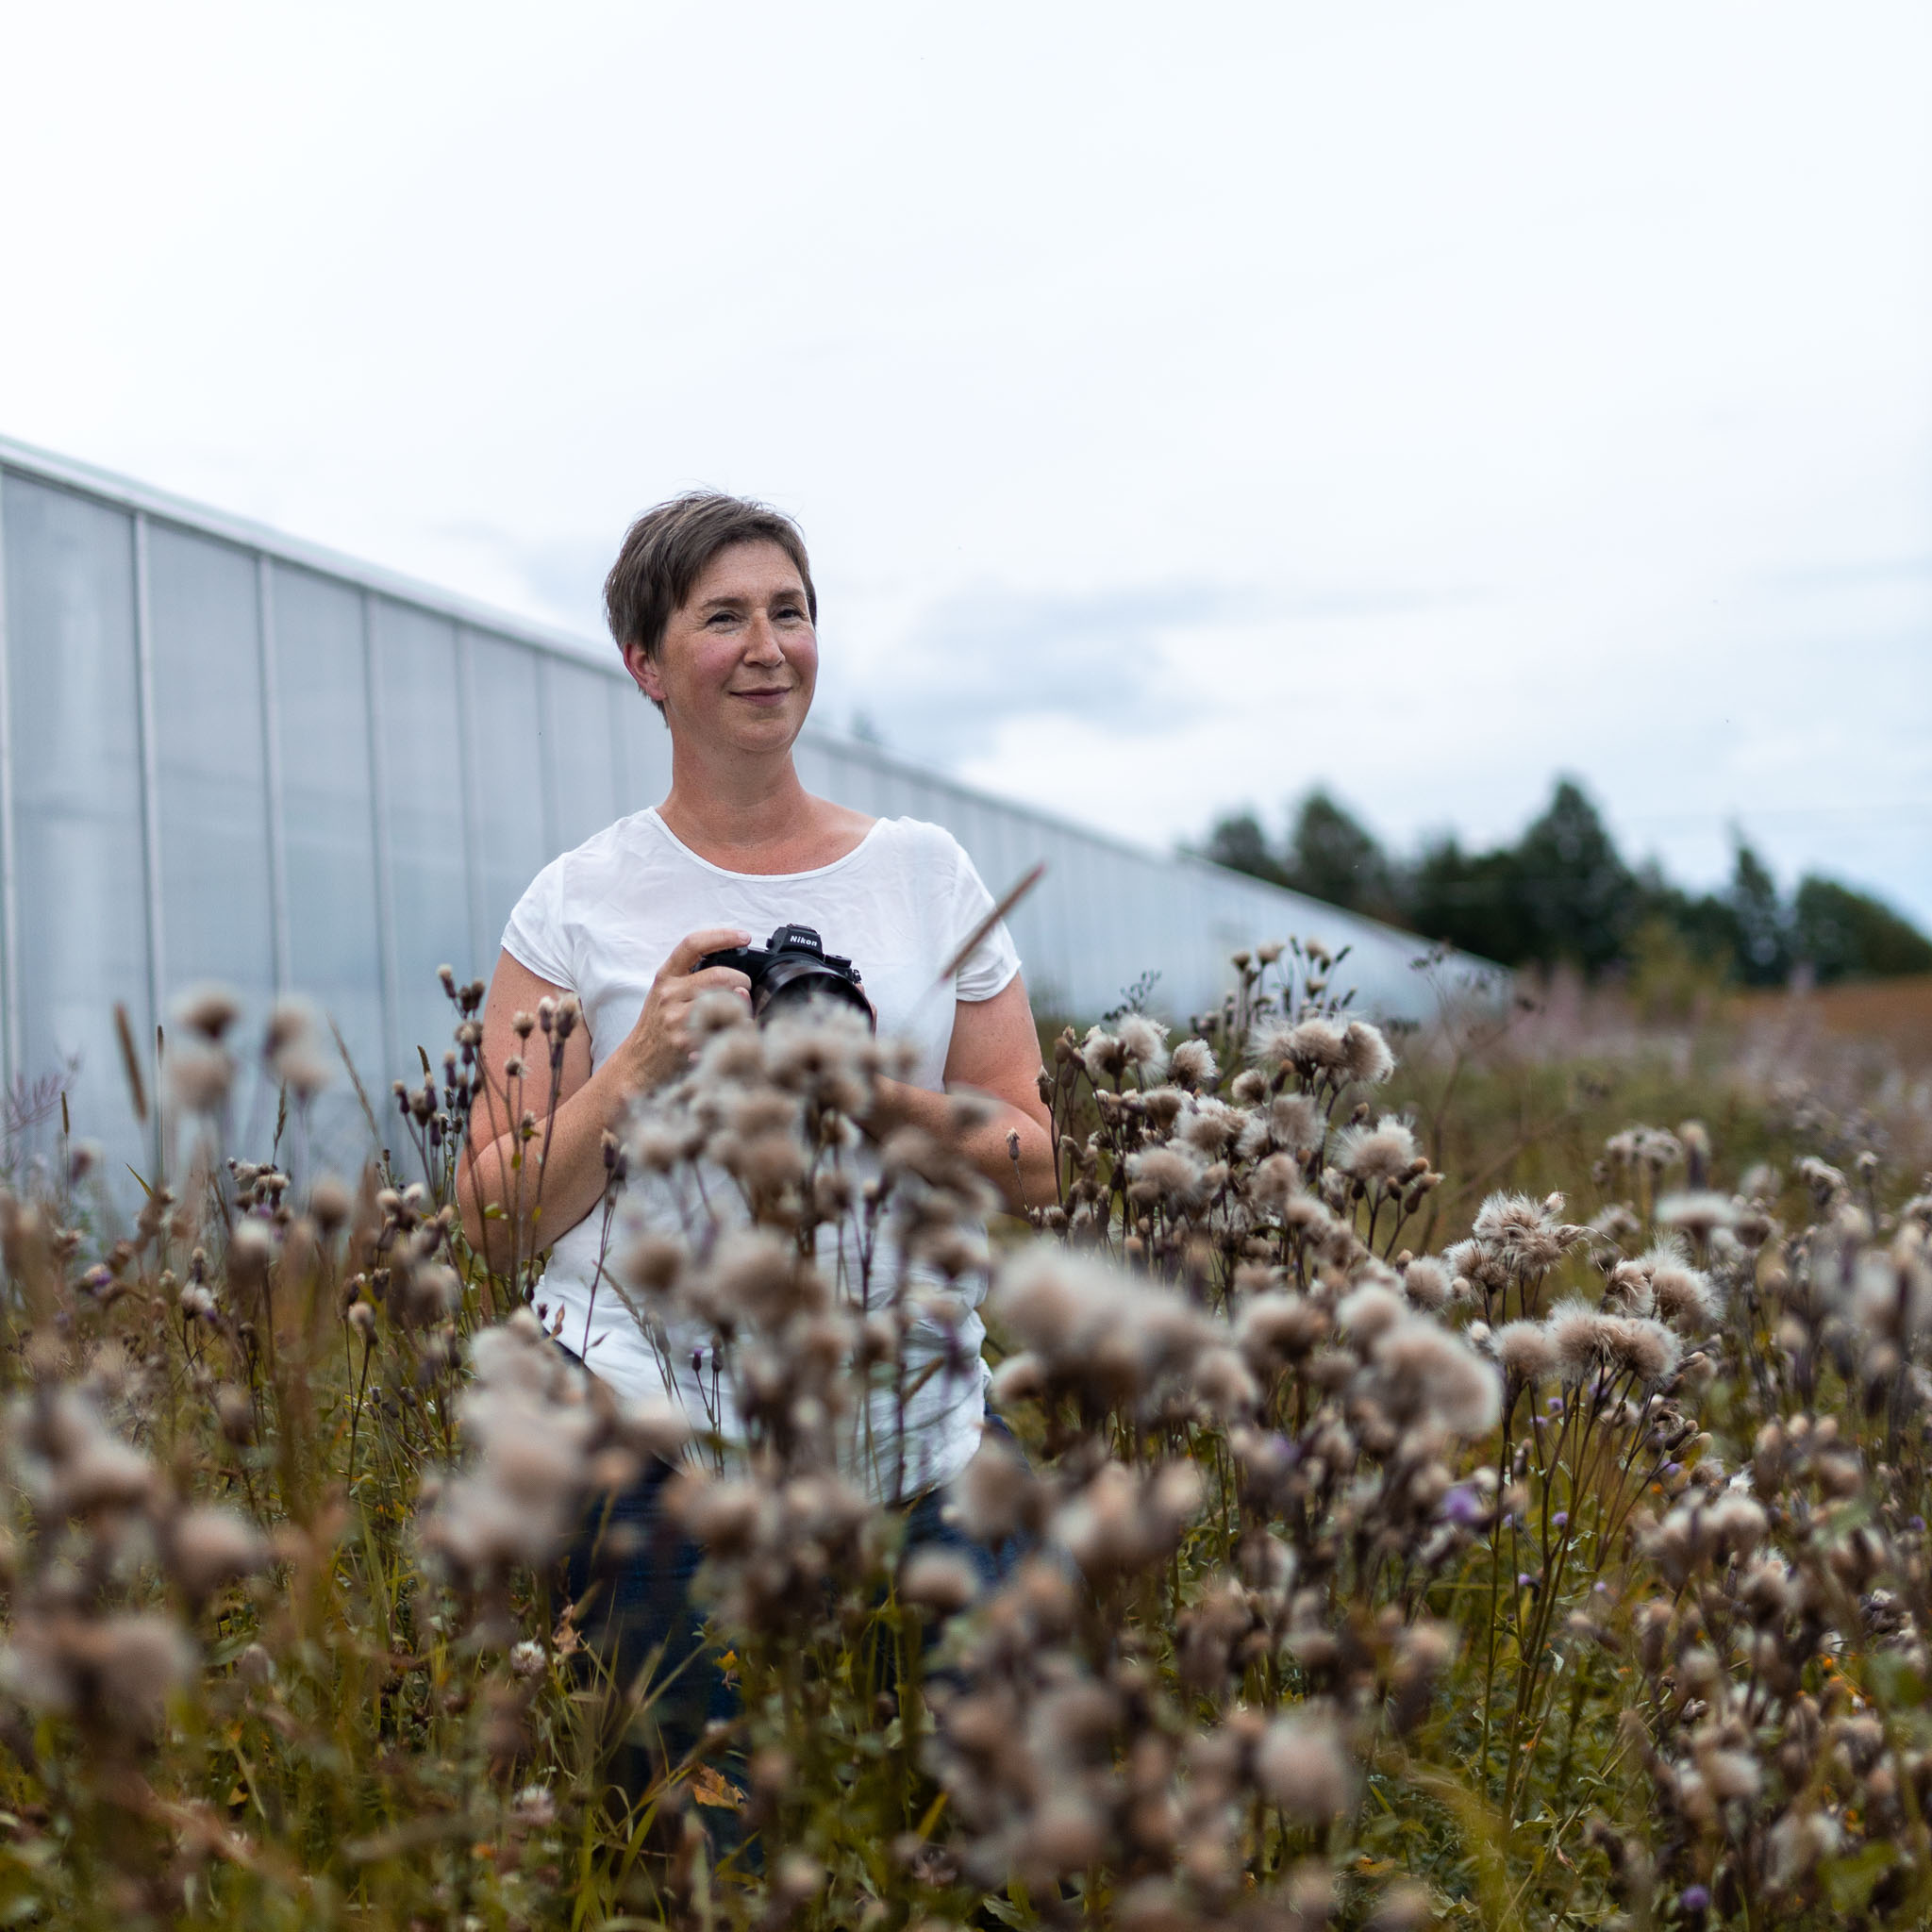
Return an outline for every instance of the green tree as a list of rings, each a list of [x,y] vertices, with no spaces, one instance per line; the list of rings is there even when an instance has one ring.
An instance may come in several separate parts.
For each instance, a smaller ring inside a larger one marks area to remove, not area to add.
[[[1749,986],[1782,985],[1789,979],[1791,964],[1790,915],[1779,897],[1774,880],[1750,844],[1739,841],[1727,900],[1738,923],[1739,936],[1736,964],[1737,976]]]
[[[1246,810],[1217,819],[1200,854],[1209,861],[1279,885],[1288,883],[1284,867],[1269,843],[1268,837],[1254,813]]]
[[[1807,874],[1795,894],[1790,947],[1796,959],[1809,963],[1821,983],[1854,977],[1880,977],[1932,972],[1932,941],[1883,902],[1826,878]]]
[[[1742,937],[1738,914],[1726,896],[1708,892],[1693,896],[1667,879],[1653,859],[1641,868],[1638,876],[1643,909],[1641,924],[1661,922],[1673,930],[1699,966],[1714,970],[1724,977],[1736,977]]]
[[[1534,934],[1528,920],[1516,851],[1504,847],[1483,854],[1466,854],[1452,834],[1426,843],[1408,878],[1407,924],[1422,935],[1504,964],[1516,965],[1534,956]]]
[[[1573,779],[1559,779],[1548,807],[1526,829],[1517,848],[1518,889],[1523,895],[1525,924],[1533,937],[1529,956],[1546,964],[1567,959],[1594,974],[1624,959],[1642,914],[1641,894],[1635,875],[1620,855],[1595,807]]]
[[[1317,786],[1305,796],[1295,817],[1285,858],[1286,882],[1296,890],[1330,904],[1385,918],[1401,916],[1403,910],[1395,869],[1376,839],[1323,788]]]
[[[1730,880],[1723,891],[1690,894],[1670,881],[1653,860],[1635,870],[1625,862],[1596,808],[1576,780],[1564,778],[1516,843],[1472,854],[1451,834],[1426,841],[1412,864],[1391,854],[1322,786],[1303,796],[1283,846],[1275,848],[1256,814],[1246,810],[1217,820],[1202,854],[1211,860],[1342,908],[1363,912],[1505,965],[1571,961],[1594,976],[1613,968],[1657,978],[1663,970],[1756,986],[1782,985],[1801,959],[1823,980],[1932,972],[1932,941],[1882,901],[1828,879],[1807,874],[1790,903],[1753,847],[1740,841]]]

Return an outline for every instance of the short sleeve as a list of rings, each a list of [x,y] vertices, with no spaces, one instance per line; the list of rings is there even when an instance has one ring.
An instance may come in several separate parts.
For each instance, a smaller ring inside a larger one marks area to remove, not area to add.
[[[501,940],[502,948],[541,978],[562,989],[579,991],[568,933],[562,916],[563,885],[561,858],[541,871],[512,910]]]
[[[957,971],[955,980],[957,998],[971,1003],[988,1001],[1004,990],[1020,971],[1021,959],[1004,921],[999,921],[981,938]],[[955,868],[948,923],[953,936],[949,945],[954,949],[963,942],[993,908],[996,902],[963,848],[949,837]]]

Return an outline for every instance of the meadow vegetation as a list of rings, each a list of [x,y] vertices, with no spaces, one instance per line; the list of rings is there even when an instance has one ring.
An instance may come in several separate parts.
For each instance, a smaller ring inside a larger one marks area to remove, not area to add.
[[[302,1121],[327,1069],[313,1014],[288,1004],[258,1041],[211,991],[175,1016],[163,1082],[175,1162],[125,1224],[83,1139],[16,1150],[0,1208],[7,1523],[0,1662],[0,1920],[24,1925],[1119,1927],[1916,1925],[1932,1916],[1932,1254],[1925,1075],[1793,1034],[1784,1018],[1647,1020],[1629,999],[1553,988],[1387,1034],[1335,998],[1346,966],[1294,943],[1244,954],[1225,1006],[1173,1027],[1136,1008],[1049,1038],[1043,1084],[1059,1129],[1058,1203],[979,1241],[991,1192],[942,1140],[902,1130],[862,1169],[854,1158],[890,1046],[836,1024],[752,1029],[724,1002],[691,1069],[607,1144],[607,1285],[655,1335],[705,1327],[743,1425],[729,1441],[664,1402],[622,1404],[545,1334],[540,1252],[491,1276],[463,1242],[453,1198],[477,1080],[479,989],[449,978],[454,1041],[383,1103],[384,1163],[358,1176],[304,1172]],[[709,1553],[700,1583],[741,1714],[653,1760],[654,1674],[614,1681],[595,1647],[599,1579],[567,1590],[563,1550],[651,1457],[674,1459],[676,1519]],[[864,1416],[907,1394],[908,1333],[946,1331],[982,1283],[1009,1441],[990,1436],[952,1498],[961,1526],[1027,1552],[996,1589],[945,1551],[913,1551],[864,1463]],[[258,1054],[285,1103],[272,1146],[221,1144],[237,1063]],[[630,1226],[625,1185],[676,1185],[695,1206],[677,1239]],[[569,1002],[529,1016],[526,1062],[562,1052]],[[830,1223],[853,1259],[841,1284],[809,1259]],[[541,1201],[543,1130],[528,1123],[523,1174]],[[522,1072],[487,1103],[522,1119]]]

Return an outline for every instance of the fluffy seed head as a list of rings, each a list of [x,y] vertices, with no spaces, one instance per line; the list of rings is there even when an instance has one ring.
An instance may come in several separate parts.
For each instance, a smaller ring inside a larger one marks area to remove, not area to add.
[[[1128,1065],[1134,1068],[1145,1083],[1159,1079],[1167,1067],[1166,1027],[1146,1014],[1130,1012],[1123,1016],[1115,1025],[1121,1050]]]
[[[1343,1027],[1327,1019],[1312,1018],[1291,1025],[1279,1024],[1264,1033],[1257,1043],[1261,1056],[1291,1067],[1305,1077],[1318,1079],[1339,1079],[1348,1077],[1351,1056]]]
[[[310,1190],[309,1212],[325,1234],[331,1233],[346,1223],[354,1209],[354,1197],[345,1182],[333,1174],[324,1174],[318,1176]]]
[[[1654,1218],[1662,1225],[1679,1229],[1695,1239],[1706,1240],[1716,1230],[1732,1226],[1737,1211],[1734,1203],[1724,1196],[1707,1190],[1669,1193],[1657,1202]]]
[[[219,1042],[242,1016],[241,1000],[232,989],[219,983],[206,982],[186,989],[175,1003],[175,1028],[192,1032],[211,1042]]]
[[[1757,1759],[1746,1751],[1719,1749],[1700,1755],[1699,1768],[1708,1788],[1721,1800],[1756,1798],[1762,1785],[1762,1771]]]
[[[1172,1208],[1186,1208],[1199,1204],[1206,1165],[1200,1156],[1185,1142],[1172,1142],[1167,1145],[1142,1149],[1127,1157],[1127,1169],[1134,1199]]]
[[[1671,1329],[1657,1322],[1640,1317],[1601,1317],[1604,1353],[1611,1368],[1629,1374],[1646,1386],[1665,1379],[1676,1366],[1680,1354],[1680,1343]]]
[[[1434,1313],[1446,1306],[1450,1298],[1452,1280],[1450,1272],[1439,1258],[1417,1256],[1402,1270],[1404,1291],[1413,1307]]]
[[[255,1524],[232,1508],[213,1506],[188,1509],[172,1526],[169,1538],[170,1566],[190,1599],[199,1600],[223,1585],[265,1567],[270,1556],[268,1542]]]
[[[1359,1084],[1379,1085],[1394,1071],[1395,1058],[1380,1029],[1369,1023],[1357,1020],[1350,1023],[1343,1035],[1345,1068],[1349,1079]]]
[[[1269,1130],[1274,1144],[1285,1153],[1297,1156],[1309,1154],[1322,1144],[1326,1130],[1321,1112],[1309,1096],[1300,1093],[1285,1093],[1275,1097],[1268,1108]]]
[[[1052,1879],[1079,1872],[1101,1857],[1107,1840],[1099,1813],[1090,1801],[1074,1791],[1050,1794],[1034,1813],[1027,1825],[1024,1844],[1023,1863]]]
[[[1353,1803],[1357,1780],[1355,1764],[1344,1748],[1334,1721],[1326,1713],[1303,1710],[1277,1718],[1267,1729],[1255,1752],[1255,1774],[1267,1797],[1298,1823],[1322,1826],[1341,1814]]]
[[[1196,1395],[1216,1416],[1240,1417],[1252,1411],[1260,1392],[1241,1355],[1228,1345],[1205,1348],[1195,1359],[1190,1377]]]
[[[956,1552],[940,1548],[918,1551],[908,1558],[899,1574],[898,1594],[904,1602],[940,1617],[954,1615],[979,1595],[980,1574],[970,1560]]]
[[[1039,1507],[1039,1487],[1027,1463],[1006,1437],[990,1429],[982,1436],[978,1449],[955,1483],[953,1496],[964,1532],[981,1544],[998,1544],[1020,1529],[1036,1524]]]
[[[1569,1384],[1581,1381],[1600,1364],[1608,1340],[1607,1324],[1618,1318],[1606,1317],[1580,1299],[1572,1298],[1557,1306],[1544,1326],[1558,1372]]]
[[[1478,1438],[1495,1426],[1501,1412],[1501,1388],[1497,1372],[1456,1335],[1432,1319],[1407,1314],[1377,1339],[1372,1351],[1376,1392],[1391,1414],[1405,1420],[1428,1420],[1449,1434],[1464,1438]]]
[[[1182,1370],[1219,1337],[1215,1326],[1182,1296],[1091,1259],[1042,1248],[1025,1252],[1004,1270],[990,1300],[999,1318],[1032,1360],[1039,1383],[1081,1388],[1108,1402],[1132,1401],[1146,1392],[1159,1377]]]
[[[1407,1318],[1407,1310],[1401,1297],[1380,1284],[1371,1284],[1357,1289],[1341,1302],[1336,1311],[1340,1326],[1356,1341],[1365,1344],[1373,1341]]]
[[[458,1403],[465,1435],[477,1448],[474,1467],[444,1484],[422,1524],[424,1541],[455,1570],[480,1578],[515,1563],[542,1566],[560,1549],[591,1474],[586,1457],[595,1424],[581,1383],[528,1309],[519,1309],[508,1322],[478,1332],[470,1342],[474,1379]]]
[[[1263,1210],[1283,1211],[1291,1200],[1306,1195],[1299,1163],[1289,1154],[1275,1154],[1262,1160],[1256,1170],[1250,1184],[1251,1197]]]
[[[1345,1128],[1338,1138],[1334,1158],[1336,1166],[1358,1181],[1386,1190],[1401,1185],[1410,1177],[1417,1151],[1414,1136],[1407,1124],[1394,1115],[1386,1115],[1374,1124]]]
[[[274,1080],[305,1101],[325,1090],[334,1077],[334,1060],[324,1045],[326,1035],[321,1013],[311,1001],[300,995],[284,995],[276,1000],[267,1026],[264,1052]]]
[[[1495,1333],[1496,1357],[1507,1373],[1524,1384],[1533,1387],[1557,1372],[1558,1353],[1547,1326],[1540,1322],[1524,1320],[1507,1323]]]
[[[1540,1204],[1523,1195],[1496,1193],[1486,1199],[1473,1224],[1473,1238],[1478,1248],[1510,1273],[1522,1275],[1539,1275],[1552,1267],[1586,1230],[1565,1226],[1557,1220],[1560,1196]]]
[[[1329,1316],[1324,1307],[1300,1294],[1279,1290],[1254,1296],[1242,1308],[1236,1324],[1237,1341],[1250,1361],[1266,1372],[1303,1357],[1329,1332]]]
[[[1209,1161],[1222,1156],[1242,1132],[1249,1117],[1215,1099],[1206,1096],[1179,1115],[1177,1129],[1180,1139]]]
[[[1169,1075],[1178,1084],[1192,1091],[1201,1091],[1211,1090],[1218,1080],[1219,1070],[1213,1052],[1205,1040],[1191,1039],[1182,1041],[1173,1049],[1169,1062]]]
[[[1079,1049],[1079,1058],[1089,1076],[1096,1086],[1110,1078],[1117,1078],[1125,1071],[1127,1064],[1126,1051],[1118,1036],[1096,1024],[1090,1029]]]
[[[235,1062],[226,1049],[191,1032],[175,1036],[169,1043],[165,1058],[165,1074],[169,1096],[175,1108],[189,1115],[215,1113],[226,1100],[235,1074]]]

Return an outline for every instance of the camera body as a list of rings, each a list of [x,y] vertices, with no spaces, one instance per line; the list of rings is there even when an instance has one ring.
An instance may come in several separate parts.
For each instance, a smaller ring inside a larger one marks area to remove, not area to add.
[[[765,948],[741,947],[721,950],[701,957],[694,971],[722,966],[744,973],[751,981],[751,1002],[754,1018],[762,1025],[774,1014],[800,1011],[813,999],[824,999],[865,1014],[869,1029],[876,1031],[875,1016],[863,990],[860,976],[849,958],[827,954],[816,929],[789,924],[774,930]]]

